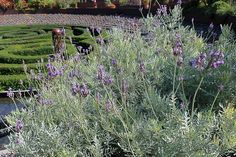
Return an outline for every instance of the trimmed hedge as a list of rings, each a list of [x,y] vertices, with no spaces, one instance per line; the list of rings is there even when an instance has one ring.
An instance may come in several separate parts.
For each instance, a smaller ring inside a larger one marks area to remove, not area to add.
[[[0,90],[6,90],[10,87],[16,89],[20,87],[19,82],[20,79],[26,79],[22,63],[24,62],[28,67],[30,69],[37,69],[36,64],[37,62],[43,59],[46,63],[51,54],[53,54],[52,40],[52,36],[50,31],[54,28],[62,28],[62,26],[54,25],[36,25],[34,26],[8,26],[0,27],[0,86]],[[66,32],[66,39],[65,39],[68,55],[71,55],[77,52],[76,46],[71,43],[71,39],[76,40],[81,43],[87,46],[95,42],[91,35],[85,28],[76,26],[65,26]],[[79,30],[79,34],[74,33]]]

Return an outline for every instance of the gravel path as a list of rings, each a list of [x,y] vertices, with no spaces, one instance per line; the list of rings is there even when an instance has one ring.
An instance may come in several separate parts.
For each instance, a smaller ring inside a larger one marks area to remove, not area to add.
[[[0,26],[14,25],[27,24],[52,24],[73,25],[87,26],[102,27],[110,27],[120,25],[118,26],[122,25],[127,27],[132,25],[132,23],[137,23],[138,20],[134,18],[121,17],[117,16],[110,16],[90,15],[83,15],[63,14],[14,14],[12,15],[0,15]]]

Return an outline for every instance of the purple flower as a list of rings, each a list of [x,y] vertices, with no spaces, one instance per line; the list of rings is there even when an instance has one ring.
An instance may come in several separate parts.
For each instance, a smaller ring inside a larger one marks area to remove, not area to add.
[[[103,83],[106,85],[111,85],[113,81],[113,78],[112,80],[111,76],[106,75],[104,79],[103,78]]]
[[[178,41],[179,40],[181,39],[181,35],[177,33],[176,32],[175,37]]]
[[[211,68],[215,69],[224,64],[224,54],[222,52],[218,51],[211,51],[210,55],[211,57],[211,66],[210,64]]]
[[[165,5],[160,5],[160,7],[161,8],[157,9],[157,15],[160,16],[163,14],[163,15],[167,15],[167,6]]]
[[[207,57],[206,53],[202,53],[194,60],[190,61],[190,65],[194,68],[195,68],[199,71],[203,71],[206,67],[206,61]]]
[[[84,85],[81,85],[79,90],[81,91],[79,91],[81,96],[84,97],[88,97],[86,96],[90,94],[88,93],[90,93],[86,84],[82,84]]]
[[[174,56],[182,56],[183,52],[182,44],[181,39],[181,35],[180,34],[176,34],[175,37],[176,37],[175,46],[173,48],[173,52]]]
[[[111,61],[112,66],[116,66],[117,64],[116,58],[115,60],[114,57]]]
[[[109,112],[111,111],[113,107],[113,103],[109,100],[107,100],[105,104],[105,109],[108,113]]]
[[[48,71],[48,76],[52,78],[53,77],[57,76],[58,72],[57,68],[50,63],[49,62],[46,66]]]
[[[10,98],[14,98],[14,91],[13,93],[12,88],[9,88],[7,94],[8,97]]]
[[[16,123],[15,128],[17,133],[18,131],[18,133],[23,129],[24,125],[23,121],[19,120],[17,120]]]
[[[50,63],[49,62],[46,66],[46,67],[48,71],[48,76],[51,78],[53,78],[59,75],[60,75],[60,76],[64,74],[65,68],[66,70],[67,65],[64,65],[60,68],[55,67],[55,66]]]
[[[73,83],[71,88],[73,96],[74,95],[76,95],[79,91],[80,93],[80,87],[78,83]]]
[[[98,68],[97,77],[99,80],[103,80],[104,79],[106,74],[105,71],[104,66],[103,65],[99,65]]]
[[[175,57],[176,56],[181,55],[183,51],[182,48],[182,47],[176,45],[173,49],[173,53]]]

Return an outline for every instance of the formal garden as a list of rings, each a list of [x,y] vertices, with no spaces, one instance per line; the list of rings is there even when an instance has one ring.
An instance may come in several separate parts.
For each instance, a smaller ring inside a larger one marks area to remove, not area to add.
[[[52,28],[64,28],[67,36],[65,40],[67,48],[69,54],[75,54],[78,50],[76,49],[80,46],[90,47],[89,45],[93,44],[92,34],[84,27],[74,26],[69,26],[47,25],[33,25],[31,26],[6,26],[0,27],[0,86],[0,90],[8,90],[9,87],[14,87],[15,90],[21,88],[22,84],[27,87],[29,85],[26,77],[25,72],[32,72],[33,74],[33,69],[39,68],[39,62],[43,62],[48,60],[49,55],[53,53],[52,44]]]
[[[183,9],[181,0],[176,3],[169,1],[161,4],[169,4],[173,7],[156,4],[156,13],[137,19],[112,16],[107,17],[83,15],[85,19],[80,18],[81,25],[74,22],[77,17],[70,15],[39,15],[47,17],[43,19],[26,14],[10,16],[6,15],[0,15],[0,55],[0,91],[7,91],[7,96],[14,102],[20,102],[22,106],[1,119],[5,127],[1,131],[8,132],[9,143],[3,146],[9,151],[3,156],[30,157],[162,157],[227,157],[236,156],[236,37],[231,24],[215,26],[212,22],[205,30],[198,32],[195,27],[196,23],[193,18],[190,25],[184,25]],[[49,1],[19,1],[5,4],[4,8],[11,7],[22,10],[59,7],[65,8],[70,7],[79,8],[80,4],[85,2],[53,0]],[[225,2],[224,12],[217,10],[213,13],[232,16],[236,13],[234,1],[192,1],[191,5],[186,3],[187,8],[202,10],[208,14],[215,5],[221,7]],[[109,4],[109,9],[114,9],[111,4],[117,5],[112,1],[105,1]],[[24,17],[24,22],[16,22],[19,17]],[[23,9],[17,6],[22,2]],[[215,33],[217,26],[221,30]],[[1,23],[1,19],[9,23]],[[48,17],[58,17],[50,20]],[[100,21],[95,27],[96,20]],[[16,19],[9,20],[9,16]],[[150,6],[155,4],[149,1]],[[23,89],[28,91],[22,94]],[[54,23],[53,19],[60,21]],[[63,22],[69,19],[68,23]],[[92,1],[93,6],[96,1]],[[189,11],[184,8],[184,12]],[[90,16],[90,21],[86,18]]]

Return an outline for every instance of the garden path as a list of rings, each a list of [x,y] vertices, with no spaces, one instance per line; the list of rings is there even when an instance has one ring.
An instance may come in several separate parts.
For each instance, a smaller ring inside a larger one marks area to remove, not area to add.
[[[37,24],[53,24],[70,25],[89,26],[100,27],[105,28],[103,27],[109,28],[113,26],[122,25],[126,27],[132,26],[133,23],[137,23],[138,21],[137,19],[133,18],[124,17],[116,16],[111,16],[91,15],[83,15],[63,14],[13,14],[11,15],[0,15],[0,26],[13,25]]]

